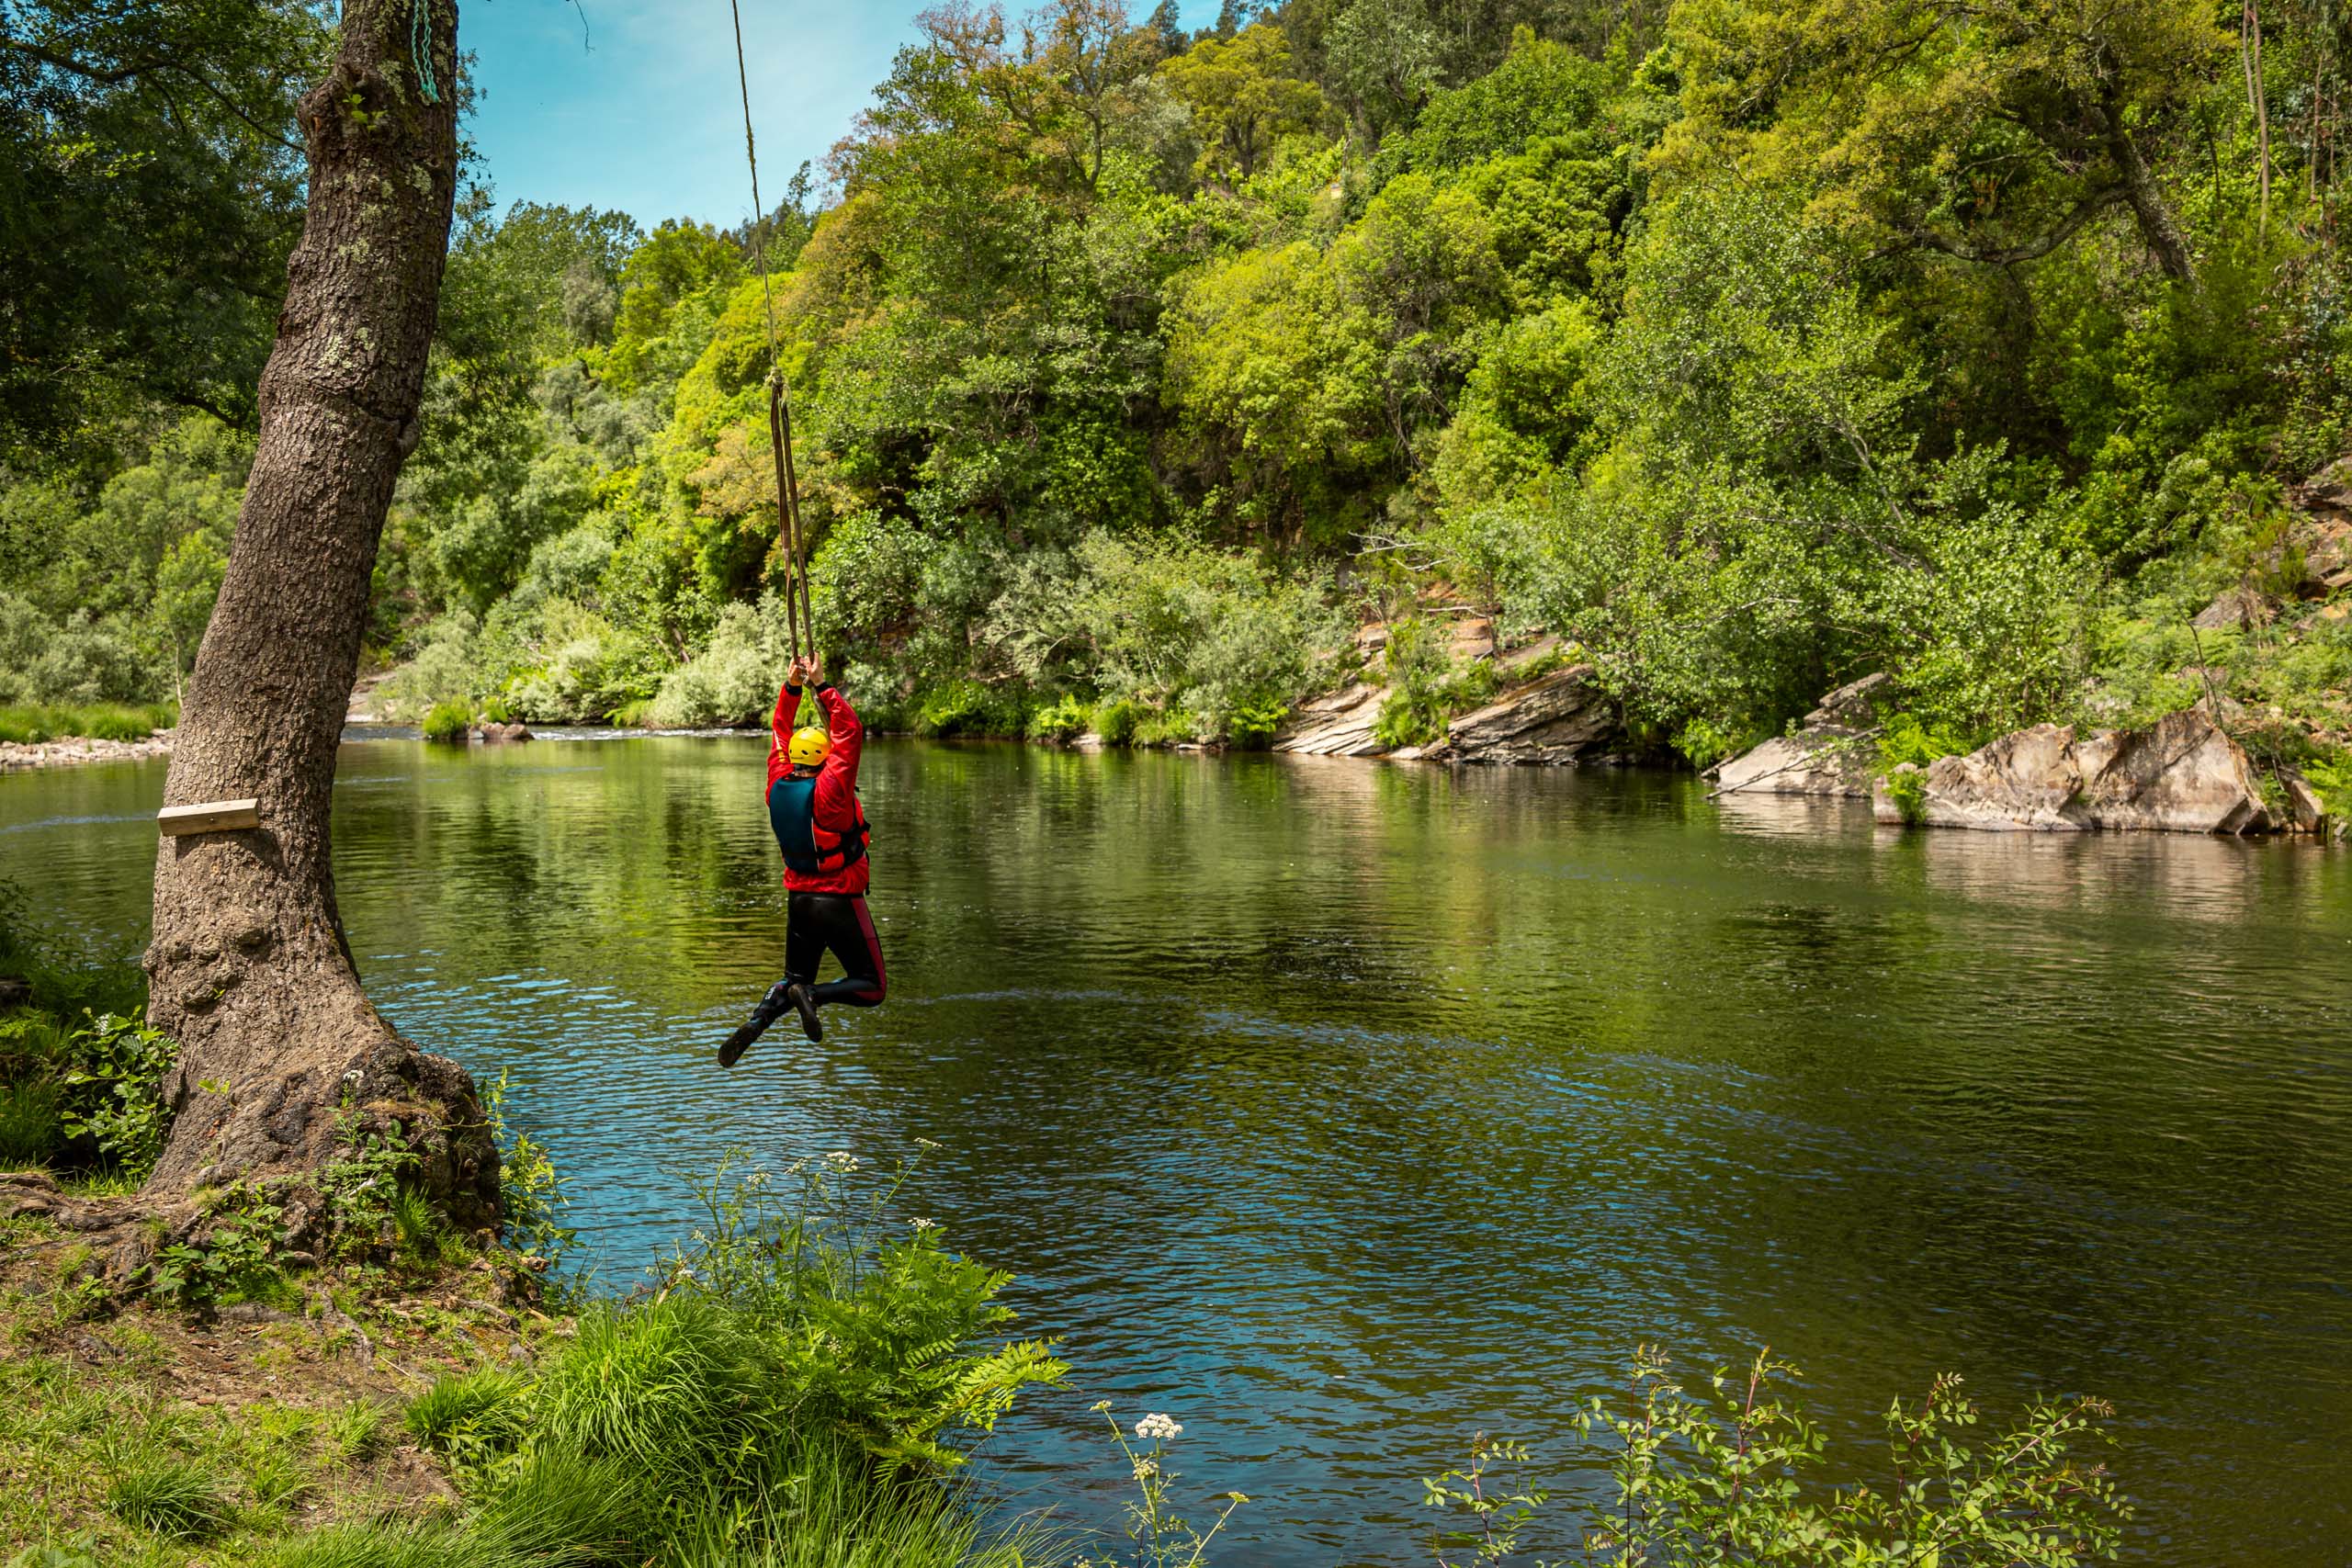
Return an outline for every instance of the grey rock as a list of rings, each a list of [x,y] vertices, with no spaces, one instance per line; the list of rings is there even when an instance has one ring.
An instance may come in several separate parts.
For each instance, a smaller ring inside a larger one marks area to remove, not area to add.
[[[1877,704],[1892,695],[1892,679],[1880,671],[1867,675],[1825,694],[1792,734],[1771,738],[1740,756],[1721,764],[1713,771],[1717,795],[1737,794],[1867,798],[1878,755],[1873,738],[1879,720]]]
[[[2329,825],[2329,813],[2324,800],[2298,770],[2289,767],[2278,769],[2279,781],[2285,792],[2291,832],[2306,834],[2324,834]]]
[[[2224,591],[2192,619],[2191,626],[2199,630],[2245,630],[2266,626],[2276,617],[2278,607],[2276,601],[2250,588],[2241,587]]]
[[[2072,728],[2044,724],[2010,733],[1963,757],[1939,758],[1926,770],[1922,796],[1926,825],[2016,831],[2143,830],[2235,834],[2267,833],[2273,826],[2244,752],[2203,709],[2190,708],[2170,715],[2143,730],[2099,732],[2079,739]],[[1876,819],[1892,825],[1903,817],[1883,777],[1873,795]]]
[[[1275,751],[1312,755],[1375,756],[1385,750],[1373,736],[1373,728],[1387,694],[1386,688],[1360,682],[1339,692],[1301,704],[1272,745]]]
[[[1580,663],[1553,671],[1487,705],[1452,721],[1444,747],[1430,749],[1430,754],[1464,762],[1561,765],[1575,763],[1620,739],[1621,722],[1616,705],[1597,684],[1592,665]]]

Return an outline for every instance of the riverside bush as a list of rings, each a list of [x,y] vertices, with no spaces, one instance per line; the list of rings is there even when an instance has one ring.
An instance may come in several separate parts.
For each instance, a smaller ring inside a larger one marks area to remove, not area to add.
[[[1066,744],[1086,731],[1095,710],[1073,695],[1066,694],[1051,705],[1033,710],[1027,720],[1026,732],[1029,739]]]
[[[428,711],[422,724],[423,739],[435,743],[463,745],[468,740],[472,724],[472,716],[469,706],[463,702],[445,701],[436,704]]]
[[[1883,1487],[1823,1488],[1809,1476],[1826,1462],[1826,1438],[1774,1386],[1795,1370],[1760,1351],[1743,1376],[1718,1368],[1695,1394],[1675,1379],[1662,1354],[1645,1347],[1634,1357],[1625,1400],[1617,1411],[1595,1395],[1573,1417],[1579,1433],[1608,1450],[1612,1500],[1595,1506],[1581,1523],[1582,1561],[1611,1568],[1664,1563],[1738,1562],[1763,1568],[1882,1568],[1934,1563],[1940,1568],[2069,1568],[2114,1560],[2130,1510],[2102,1464],[2075,1458],[2076,1449],[2112,1442],[2100,1425],[2113,1411],[2098,1399],[2036,1402],[2021,1425],[1974,1447],[1966,1438],[1983,1417],[1952,1376],[1938,1377],[1916,1405],[1896,1400],[1886,1414],[1891,1480]],[[1539,1519],[1548,1495],[1524,1478],[1532,1456],[1523,1445],[1480,1435],[1468,1468],[1424,1481],[1425,1501],[1459,1521],[1432,1543],[1441,1563],[1455,1550],[1494,1565],[1521,1561],[1519,1538]]]
[[[994,1299],[1012,1278],[946,1252],[930,1221],[892,1224],[890,1207],[918,1162],[908,1158],[886,1174],[868,1179],[856,1157],[842,1152],[793,1164],[779,1181],[732,1152],[711,1177],[693,1184],[704,1218],[689,1246],[673,1250],[664,1269],[668,1291],[705,1298],[742,1314],[771,1337],[800,1416],[845,1437],[884,1465],[953,1468],[963,1459],[945,1440],[956,1430],[989,1432],[1025,1386],[1058,1384],[1067,1371],[1045,1340],[989,1343],[1014,1314]]]

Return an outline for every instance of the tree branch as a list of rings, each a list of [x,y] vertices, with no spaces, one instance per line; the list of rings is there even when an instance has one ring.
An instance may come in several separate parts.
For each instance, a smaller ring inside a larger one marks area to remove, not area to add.
[[[2052,230],[2038,238],[2020,244],[1999,248],[1981,248],[1923,226],[1904,231],[1905,244],[1889,248],[1880,254],[1905,248],[1927,248],[1973,263],[2002,266],[2041,258],[2067,242],[2099,213],[2126,200],[2129,194],[2121,185],[2103,187],[2083,197]]]

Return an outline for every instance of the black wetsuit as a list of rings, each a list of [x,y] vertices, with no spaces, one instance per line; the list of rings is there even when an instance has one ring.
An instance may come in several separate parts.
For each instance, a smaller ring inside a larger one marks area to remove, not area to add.
[[[865,898],[859,896],[791,890],[789,894],[785,980],[810,984],[818,1005],[875,1006],[885,1000],[887,986],[880,944]],[[821,984],[813,984],[822,954],[830,949],[845,971],[842,978]]]

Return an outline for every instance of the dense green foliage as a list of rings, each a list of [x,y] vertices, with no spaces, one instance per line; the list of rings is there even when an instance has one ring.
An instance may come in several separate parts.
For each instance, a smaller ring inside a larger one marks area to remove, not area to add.
[[[447,1562],[514,1561],[506,1534],[526,1519],[542,1550],[579,1552],[579,1561],[758,1562],[861,1538],[880,1562],[1016,1561],[1025,1530],[993,1549],[938,1477],[962,1458],[943,1441],[951,1428],[989,1429],[1024,1385],[1057,1382],[1063,1371],[1041,1343],[995,1340],[1011,1314],[991,1301],[1008,1279],[945,1251],[929,1222],[901,1220],[890,1207],[910,1166],[877,1182],[862,1181],[854,1158],[842,1154],[794,1166],[779,1181],[729,1161],[700,1186],[705,1224],[665,1265],[655,1294],[589,1308],[570,1345],[532,1376],[481,1370],[442,1379],[409,1406],[408,1428],[447,1461],[476,1507],[469,1526],[436,1538]],[[341,1536],[300,1547],[294,1562],[328,1562]]]
[[[1781,725],[1838,682],[1883,668],[1925,730],[1959,744],[2039,717],[2138,720],[2219,682],[2285,758],[2324,758],[2352,727],[2352,619],[2297,574],[2283,488],[2343,453],[2352,428],[2333,147],[2346,40],[2335,13],[2294,5],[2231,33],[2185,0],[2136,0],[2075,28],[2027,8],[1961,13],[1899,1],[1684,0],[1669,7],[1331,0],[1233,8],[1198,36],[1105,0],[1056,0],[1023,19],[963,7],[930,12],[825,168],[752,231],[466,197],[451,256],[422,448],[405,473],[380,563],[374,644],[405,710],[502,700],[517,717],[695,725],[758,720],[786,648],[767,416],[769,267],[815,564],[819,630],[843,685],[885,727],[1063,737],[1104,716],[1131,739],[1247,739],[1352,662],[1351,622],[1445,602],[1496,615],[1505,637],[1549,629],[1594,663],[1635,727],[1702,761]],[[118,419],[111,466],[34,463],[0,505],[0,702],[154,700],[187,666],[233,522],[242,439],[158,390],[144,419]],[[1447,660],[1408,672],[1385,732],[1430,739],[1482,683]],[[2264,634],[2188,647],[2188,616],[2237,586],[2284,604]]]

